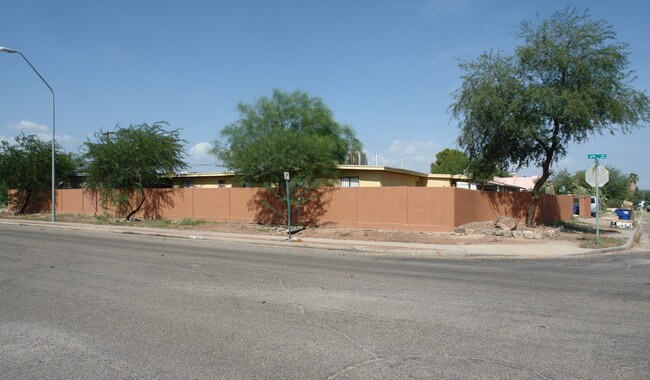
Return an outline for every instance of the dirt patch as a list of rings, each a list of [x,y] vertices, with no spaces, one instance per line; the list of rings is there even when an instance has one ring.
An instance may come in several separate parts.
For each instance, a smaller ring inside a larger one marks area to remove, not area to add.
[[[494,236],[480,235],[462,235],[451,233],[423,232],[394,231],[386,230],[363,230],[347,229],[325,228],[311,228],[300,232],[300,237],[323,238],[345,240],[376,241],[385,242],[400,242],[413,243],[436,244],[448,245],[453,244],[480,244],[497,242],[498,238]]]
[[[586,223],[566,224],[562,226],[541,226],[534,228],[518,226],[518,230],[532,231],[537,238],[519,238],[496,236],[494,221],[468,223],[460,227],[469,233],[421,232],[327,228],[307,228],[293,235],[297,238],[322,238],[326,239],[414,243],[445,245],[498,244],[523,244],[538,243],[542,240],[569,240],[579,242],[589,238],[595,231],[594,227]],[[119,219],[115,219],[99,216],[61,214],[56,217],[59,222],[67,222],[141,227],[166,228],[171,229],[280,236],[286,236],[286,226],[270,226],[255,224],[240,223],[208,222],[190,219],[168,220],[137,220],[129,222]],[[50,214],[34,214],[18,217],[4,212],[0,218],[40,220],[48,222],[51,218]],[[614,229],[608,229],[605,220],[600,233],[606,236],[614,236],[619,233]],[[550,236],[544,235],[544,233],[551,230],[555,232]]]

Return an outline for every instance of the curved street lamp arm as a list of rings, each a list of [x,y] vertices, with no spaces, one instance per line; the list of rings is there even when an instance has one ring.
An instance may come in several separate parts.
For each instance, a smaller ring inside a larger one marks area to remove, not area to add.
[[[51,158],[52,162],[51,167],[51,202],[52,222],[56,222],[56,194],[55,187],[56,189],[55,168],[55,149],[56,145],[55,136],[56,127],[55,106],[55,93],[53,89],[40,73],[36,69],[26,57],[19,51],[0,46],[0,52],[15,54],[19,54],[38,76],[48,88],[52,95],[52,131]]]

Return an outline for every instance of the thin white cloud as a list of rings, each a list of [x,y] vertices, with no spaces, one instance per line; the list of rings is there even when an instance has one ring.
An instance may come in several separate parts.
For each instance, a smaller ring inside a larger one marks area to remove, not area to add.
[[[557,162],[557,163],[554,167],[554,169],[556,169],[560,170],[565,169],[571,171],[574,166],[576,165],[576,161],[574,159],[567,157],[565,157]]]
[[[394,167],[403,167],[407,169],[425,172],[429,172],[431,163],[435,160],[435,154],[441,149],[439,145],[433,142],[427,141],[410,141],[394,140],[386,153],[382,158],[380,153],[379,164]],[[369,158],[369,162],[374,163],[374,157]]]
[[[212,150],[212,145],[207,142],[199,142],[190,148],[190,153],[189,151],[191,157],[194,161],[207,159],[210,158],[215,159],[210,153],[211,148]]]
[[[9,130],[20,131],[26,135],[35,134],[42,141],[51,141],[52,137],[51,131],[48,126],[29,121],[22,120],[22,121],[7,124],[7,129]],[[56,135],[56,142],[63,146],[73,147],[80,144],[80,140],[67,134],[62,135]],[[8,140],[10,139],[0,135],[0,140]]]
[[[63,145],[66,146],[79,145],[81,142],[77,139],[69,135],[65,134],[66,135],[56,135],[56,140],[57,144]],[[44,134],[42,137],[40,133],[38,137],[44,140],[48,139],[47,140],[51,139],[51,134]]]
[[[56,135],[56,144],[64,146],[73,146],[81,144],[79,140],[69,135],[65,134],[66,135]],[[51,141],[52,137],[51,133],[35,133],[41,141]]]
[[[13,130],[20,130],[26,133],[44,133],[49,130],[48,126],[35,123],[31,121],[23,121],[25,120],[14,123],[10,123],[7,125],[8,129]]]

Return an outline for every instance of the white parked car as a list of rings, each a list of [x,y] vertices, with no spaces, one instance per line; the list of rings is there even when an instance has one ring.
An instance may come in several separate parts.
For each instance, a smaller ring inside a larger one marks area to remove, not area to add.
[[[599,205],[598,199],[594,196],[592,196],[591,199],[591,213],[592,215],[596,215]]]

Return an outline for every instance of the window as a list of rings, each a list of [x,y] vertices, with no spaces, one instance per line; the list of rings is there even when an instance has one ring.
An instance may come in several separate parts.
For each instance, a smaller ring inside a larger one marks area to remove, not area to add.
[[[194,181],[182,181],[181,186],[183,188],[192,188],[194,187],[193,182]]]
[[[226,181],[224,180],[219,180],[218,183],[218,187],[221,188],[225,188],[226,186]]]
[[[340,186],[343,187],[359,187],[359,177],[357,176],[355,177],[341,177],[340,182]]]

